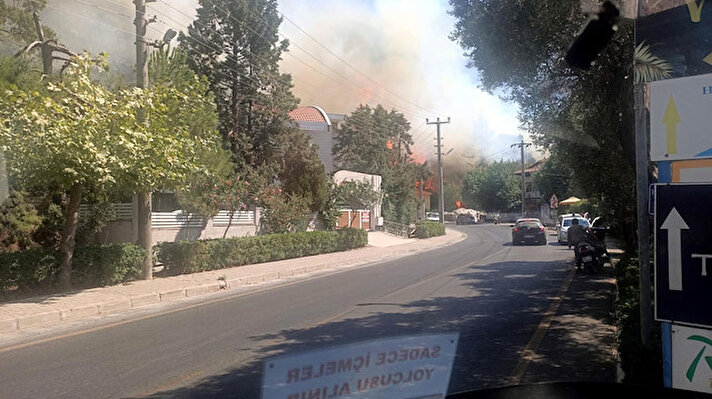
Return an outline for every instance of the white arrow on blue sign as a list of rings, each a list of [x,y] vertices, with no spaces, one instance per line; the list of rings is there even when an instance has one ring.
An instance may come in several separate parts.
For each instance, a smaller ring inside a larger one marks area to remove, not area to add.
[[[660,228],[664,230],[668,230],[668,274],[669,278],[668,285],[670,290],[682,291],[682,265],[681,244],[681,231],[690,229],[677,210],[673,207]]]
[[[657,184],[655,196],[655,311],[657,320],[673,322],[703,327],[712,327],[712,312],[708,306],[712,301],[712,273],[707,272],[707,263],[712,261],[712,188],[712,184]]]

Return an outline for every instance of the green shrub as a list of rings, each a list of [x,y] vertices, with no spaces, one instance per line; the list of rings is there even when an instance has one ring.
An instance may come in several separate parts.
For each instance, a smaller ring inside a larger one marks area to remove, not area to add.
[[[625,254],[617,264],[615,270],[618,292],[615,307],[616,321],[618,329],[618,350],[621,361],[621,367],[625,374],[624,382],[628,383],[662,385],[662,359],[660,339],[660,328],[659,323],[655,323],[652,340],[649,346],[642,345],[640,334],[639,279],[638,260]]]
[[[111,244],[109,245],[78,247],[75,251],[72,269],[72,283],[77,287],[87,287],[113,285],[137,279],[140,277],[146,252],[139,246],[131,244]]]
[[[415,237],[418,238],[427,238],[444,235],[445,233],[445,228],[443,224],[437,222],[429,221],[421,221],[416,224]]]
[[[338,231],[339,236],[338,243],[338,250],[347,250],[365,246],[368,242],[367,232],[361,229],[353,228],[344,228]]]
[[[78,288],[84,288],[116,284],[136,279],[140,274],[145,251],[141,248],[132,244],[113,244],[110,245],[79,247],[75,248],[72,270],[72,284]],[[30,292],[40,289],[48,289],[54,287],[57,281],[61,256],[59,252],[47,249],[36,249],[26,251],[10,253],[0,253],[0,293],[4,293],[11,287],[15,287],[22,292]]]
[[[26,251],[7,253],[0,253],[0,293],[5,293],[10,287],[16,287],[22,291],[29,291],[52,286],[56,281],[58,275],[60,254],[52,250],[40,248]]]
[[[360,229],[347,228],[337,231],[321,231],[288,233],[196,241],[185,241],[161,243],[157,247],[158,259],[164,266],[167,274],[179,274],[192,273],[229,267],[314,255],[363,247],[367,244],[367,232]]]

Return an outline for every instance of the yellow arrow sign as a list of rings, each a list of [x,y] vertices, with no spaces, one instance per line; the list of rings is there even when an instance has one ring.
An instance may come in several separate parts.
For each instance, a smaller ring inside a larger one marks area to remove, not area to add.
[[[703,57],[703,61],[711,65],[712,65],[712,53],[711,53],[704,58]]]
[[[669,99],[662,122],[666,125],[667,139],[667,145],[666,150],[667,154],[675,154],[677,151],[677,125],[680,121],[680,117],[673,97],[671,94]]]

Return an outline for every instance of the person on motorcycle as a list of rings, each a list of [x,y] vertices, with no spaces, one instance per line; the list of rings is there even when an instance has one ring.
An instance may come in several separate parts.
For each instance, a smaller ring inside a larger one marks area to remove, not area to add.
[[[579,224],[579,220],[575,218],[571,221],[571,225],[567,232],[567,240],[569,248],[573,246],[575,255],[575,259],[576,267],[579,268],[581,267],[581,261],[579,252],[577,246],[578,243],[587,239],[588,235],[586,228]]]

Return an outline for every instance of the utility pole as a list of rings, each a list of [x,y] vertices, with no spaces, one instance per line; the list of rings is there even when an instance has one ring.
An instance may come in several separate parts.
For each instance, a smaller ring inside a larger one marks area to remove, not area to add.
[[[520,148],[521,154],[521,216],[525,217],[525,196],[526,191],[525,180],[525,173],[524,152],[524,148],[530,146],[532,143],[525,143],[522,137],[521,142],[510,145],[510,148],[516,146]]]
[[[444,223],[444,199],[442,158],[442,150],[441,139],[440,124],[450,124],[450,117],[448,117],[447,121],[440,121],[440,117],[437,117],[435,122],[429,122],[427,117],[426,120],[426,124],[429,125],[433,125],[433,124],[437,126],[437,145],[436,145],[438,153],[439,183],[439,219],[440,223]]]
[[[146,257],[144,260],[142,278],[148,280],[152,279],[153,266],[152,261],[152,245],[151,222],[152,203],[151,192],[145,192],[137,193],[138,207],[138,243],[146,252]],[[134,0],[135,8],[136,46],[136,86],[145,90],[148,86],[148,44],[145,38],[148,21],[146,18],[146,0]],[[145,110],[139,109],[138,114],[139,122],[146,123],[146,117]]]

